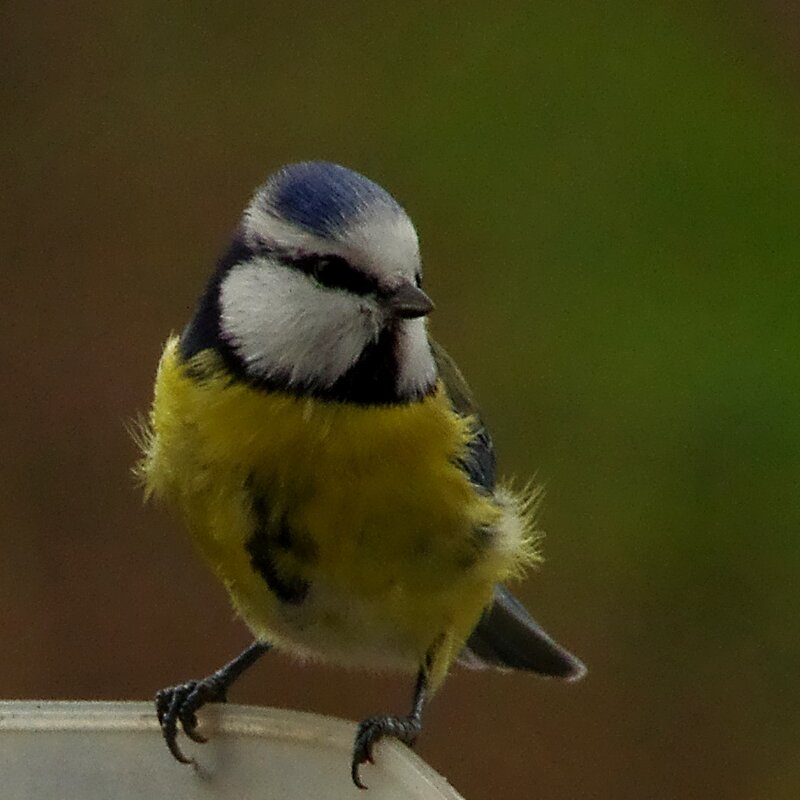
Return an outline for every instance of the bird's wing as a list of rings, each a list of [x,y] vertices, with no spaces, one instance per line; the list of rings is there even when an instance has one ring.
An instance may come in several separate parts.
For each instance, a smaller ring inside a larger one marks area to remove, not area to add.
[[[498,584],[495,589],[492,605],[487,608],[459,656],[459,662],[468,667],[529,670],[544,675],[576,680],[583,676],[585,668],[582,662],[558,644],[543,630],[522,605],[503,585]],[[494,491],[496,480],[496,459],[491,436],[482,421],[468,384],[453,360],[439,344],[431,342],[440,377],[449,395],[454,411],[460,415],[472,417],[476,423],[474,434],[468,448],[468,456],[462,465],[473,484],[490,493]]]
[[[440,378],[446,389],[454,411],[461,416],[470,416],[475,422],[473,437],[468,446],[468,456],[461,465],[472,483],[490,493],[494,491],[496,480],[496,458],[491,436],[481,420],[479,410],[473,398],[469,386],[454,361],[441,345],[432,340],[432,349]]]

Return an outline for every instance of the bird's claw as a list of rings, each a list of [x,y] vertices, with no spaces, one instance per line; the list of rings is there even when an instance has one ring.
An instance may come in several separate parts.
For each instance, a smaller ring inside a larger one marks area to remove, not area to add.
[[[198,724],[197,711],[206,704],[212,702],[226,702],[225,686],[213,676],[202,680],[193,680],[176,686],[163,689],[156,694],[155,702],[158,719],[165,741],[170,752],[177,761],[184,764],[192,764],[195,760],[184,755],[177,742],[178,725],[187,737],[196,743],[205,743],[208,739],[197,731]]]
[[[411,747],[414,743],[421,730],[421,724],[418,719],[411,717],[401,717],[390,715],[380,715],[365,719],[359,724],[355,739],[351,767],[351,776],[354,783],[359,789],[367,789],[366,785],[361,781],[359,772],[361,765],[367,763],[374,764],[373,746],[381,739],[385,737],[390,737],[398,739]]]

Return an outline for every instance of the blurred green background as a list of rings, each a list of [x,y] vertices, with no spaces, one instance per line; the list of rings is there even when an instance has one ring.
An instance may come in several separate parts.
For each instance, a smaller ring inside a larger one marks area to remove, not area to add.
[[[799,11],[790,3],[733,0],[568,3],[544,0],[536,3],[426,3],[40,4],[6,2],[0,10],[2,329],[0,595],[0,697],[144,698],[163,685],[206,673],[237,652],[249,638],[174,521],[158,508],[143,507],[128,471],[136,456],[123,422],[148,406],[156,361],[168,331],[180,328],[252,189],[284,161],[323,157],[356,168],[389,188],[408,209],[420,232],[430,291],[439,307],[431,324],[470,378],[494,432],[503,472],[545,481],[546,565],[519,590],[544,624],[587,661],[591,673],[581,685],[566,686],[521,676],[456,672],[431,707],[419,751],[470,800],[497,798],[797,798],[800,794],[799,612],[800,316]],[[406,707],[410,681],[295,665],[278,655],[253,670],[233,693],[234,700],[294,707],[353,718]]]

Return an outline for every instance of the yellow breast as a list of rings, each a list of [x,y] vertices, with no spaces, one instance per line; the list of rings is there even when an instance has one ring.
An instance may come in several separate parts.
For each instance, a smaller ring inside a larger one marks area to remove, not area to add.
[[[454,413],[443,387],[421,402],[392,406],[366,407],[259,390],[231,380],[210,350],[182,365],[175,337],[167,343],[158,371],[149,435],[141,468],[148,490],[178,507],[203,555],[224,582],[238,611],[257,635],[304,654],[353,663],[366,662],[416,668],[436,639],[445,641],[446,663],[453,659],[491,596],[494,583],[507,577],[529,553],[524,523],[510,496],[490,497],[477,491],[457,463],[465,457],[472,423]]]

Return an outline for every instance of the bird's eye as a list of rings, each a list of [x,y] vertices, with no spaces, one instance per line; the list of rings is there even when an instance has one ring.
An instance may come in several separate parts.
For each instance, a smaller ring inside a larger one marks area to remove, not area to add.
[[[350,267],[344,259],[332,256],[324,256],[313,260],[311,268],[311,273],[315,279],[324,286],[332,288],[337,284],[337,277],[340,277]]]
[[[322,256],[311,256],[303,258],[298,265],[323,287],[348,291],[355,294],[364,295],[373,293],[376,288],[375,281],[363,272],[352,266],[345,258],[334,255],[324,255]]]

